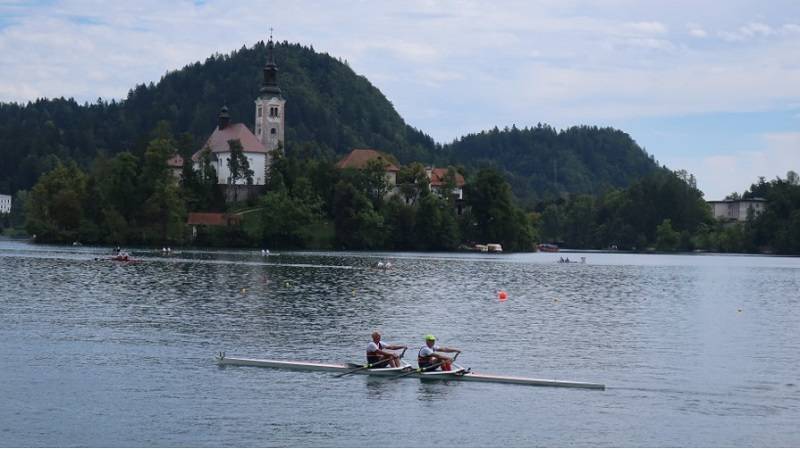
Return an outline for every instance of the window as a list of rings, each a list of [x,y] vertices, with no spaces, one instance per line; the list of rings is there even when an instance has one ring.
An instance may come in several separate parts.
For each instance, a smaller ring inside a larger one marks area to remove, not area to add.
[[[259,106],[257,108],[257,117],[260,118],[262,117],[262,108],[263,107]]]
[[[274,134],[272,135],[276,134],[276,130],[275,128],[271,128],[270,134]]]

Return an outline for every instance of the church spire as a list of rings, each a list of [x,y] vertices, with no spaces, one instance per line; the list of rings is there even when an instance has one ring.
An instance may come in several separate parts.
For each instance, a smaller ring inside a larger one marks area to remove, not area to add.
[[[272,29],[270,29],[270,38],[267,44],[267,61],[263,70],[263,76],[264,78],[259,92],[264,96],[272,96],[281,97],[281,91],[278,86],[277,79],[278,69],[274,59],[274,45],[272,37]]]

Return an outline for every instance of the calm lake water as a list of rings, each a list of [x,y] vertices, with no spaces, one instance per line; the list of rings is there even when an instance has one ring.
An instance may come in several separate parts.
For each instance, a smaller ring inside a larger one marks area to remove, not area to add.
[[[37,246],[0,240],[0,446],[754,446],[800,446],[800,258],[700,255],[562,254],[576,260],[585,255],[587,264],[558,264],[559,254],[286,253],[263,258],[258,251],[178,251],[168,258],[155,251],[131,251],[142,263],[124,264],[94,258],[108,256],[108,248]],[[481,372],[606,383],[606,391],[399,379],[393,380],[245,367],[217,367],[215,352],[251,357],[361,363],[371,329],[382,329],[385,341],[420,347],[427,332],[464,351],[458,361]],[[389,260],[394,266],[389,272],[373,269],[376,262]],[[500,288],[509,294],[506,302],[496,300]]]

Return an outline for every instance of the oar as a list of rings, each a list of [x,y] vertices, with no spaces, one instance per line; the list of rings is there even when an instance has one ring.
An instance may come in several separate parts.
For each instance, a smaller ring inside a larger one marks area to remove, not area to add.
[[[388,361],[393,357],[388,357],[371,364],[369,363],[347,372],[339,374],[333,377],[342,377],[346,375],[354,373],[362,370],[371,368],[382,363]],[[407,348],[402,351],[399,357],[401,360],[405,353]]]
[[[406,372],[394,377],[395,379],[407,376],[412,374],[425,372],[426,371],[431,371],[438,367],[447,362],[448,361],[442,361],[429,366],[423,368],[419,368]],[[450,361],[454,363],[459,354],[460,355],[459,351]]]

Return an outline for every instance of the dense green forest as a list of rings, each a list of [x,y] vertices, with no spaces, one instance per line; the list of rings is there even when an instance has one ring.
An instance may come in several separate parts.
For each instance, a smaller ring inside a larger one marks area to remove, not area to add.
[[[462,166],[475,169],[488,166],[500,169],[511,183],[514,193],[530,207],[535,200],[550,198],[566,193],[600,193],[611,187],[624,187],[645,174],[658,170],[657,164],[626,134],[616,130],[581,126],[561,131],[540,125],[533,128],[493,130],[467,136],[442,147],[422,132],[407,125],[380,91],[365,78],[354,73],[344,62],[306,47],[285,42],[275,46],[275,58],[280,69],[279,84],[287,101],[285,147],[287,154],[332,160],[356,147],[370,147],[392,154],[402,163],[417,161],[429,164]],[[52,169],[60,162],[74,161],[82,170],[88,170],[98,154],[111,157],[125,150],[142,159],[156,123],[167,121],[174,133],[189,138],[184,155],[199,149],[214,127],[220,106],[227,105],[233,120],[253,127],[255,98],[258,94],[267,51],[260,41],[251,48],[244,47],[227,55],[216,55],[167,74],[157,83],[137,86],[129,91],[127,98],[81,105],[70,99],[42,99],[24,104],[0,103],[0,157],[5,162],[0,167],[0,192],[7,193],[30,189],[41,174]]]
[[[430,191],[423,165],[416,162],[403,167],[398,175],[402,194],[387,195],[390,189],[382,163],[375,160],[365,170],[337,169],[329,160],[282,155],[280,150],[273,151],[267,191],[257,199],[226,205],[213,167],[203,165],[197,173],[187,161],[179,181],[165,163],[182,140],[173,137],[166,122],[162,122],[153,133],[142,158],[125,151],[111,158],[98,157],[86,173],[76,163],[60,164],[42,176],[30,192],[25,194],[25,228],[40,242],[66,243],[76,241],[87,243],[160,245],[183,244],[292,248],[429,250],[455,250],[465,241],[499,242],[509,250],[531,250],[536,240],[531,217],[516,206],[510,187],[501,174],[491,169],[480,170],[472,177],[466,202],[469,212],[458,215],[457,199],[451,193],[439,194]],[[223,210],[227,208],[238,211],[242,221],[233,226],[201,227],[197,236],[191,236],[187,223],[187,210]],[[455,185],[455,167],[448,172],[448,193]]]
[[[517,196],[529,207],[539,200],[557,197],[566,193],[601,194],[609,189],[626,187],[643,176],[659,171],[656,162],[625,133],[615,129],[584,126],[578,126],[559,131],[549,126],[539,124],[535,127],[519,129],[514,126],[501,130],[496,129],[466,136],[444,147],[451,163],[472,166],[495,166],[509,173],[509,180]]]
[[[698,250],[724,252],[773,252],[779,254],[800,254],[800,177],[794,171],[788,171],[786,179],[777,178],[771,182],[761,178],[741,195],[734,195],[743,198],[762,198],[768,201],[765,211],[757,215],[750,213],[745,222],[722,222],[713,219],[709,208],[694,185],[693,179],[685,171],[675,172],[661,172],[646,176],[625,189],[611,190],[600,196],[577,195],[555,201],[539,203],[535,220],[537,232],[544,241],[558,242],[570,248],[638,250],[652,249],[662,251],[689,251]]]
[[[41,177],[30,192],[21,191],[16,202],[24,204],[25,215],[16,212],[13,219],[41,242],[163,245],[184,244],[288,248],[339,249],[453,250],[478,242],[500,242],[507,251],[531,251],[537,241],[555,242],[570,248],[636,250],[800,253],[800,176],[790,170],[785,179],[760,180],[739,196],[765,198],[769,203],[761,215],[750,214],[745,222],[720,222],[715,220],[690,174],[660,170],[638,179],[628,188],[608,190],[600,195],[576,194],[538,203],[535,211],[526,213],[517,203],[505,176],[494,167],[470,171],[449,167],[445,192],[452,192],[458,170],[466,179],[464,204],[451,194],[431,192],[423,165],[417,162],[402,166],[398,175],[398,190],[391,196],[382,163],[373,160],[364,170],[337,169],[330,160],[272,153],[273,161],[265,194],[246,202],[226,203],[212,166],[202,165],[199,173],[187,162],[178,180],[165,164],[175,149],[188,144],[186,138],[175,139],[164,121],[155,130],[142,158],[125,151],[111,158],[99,156],[86,173],[73,162],[58,165]],[[186,220],[188,210],[221,210],[237,211],[243,222],[225,227],[201,227],[198,235],[192,236]]]

